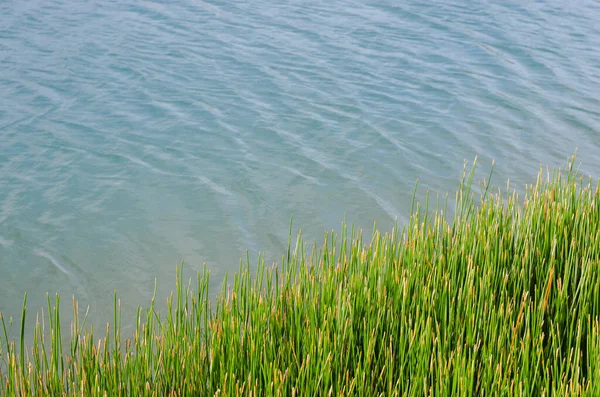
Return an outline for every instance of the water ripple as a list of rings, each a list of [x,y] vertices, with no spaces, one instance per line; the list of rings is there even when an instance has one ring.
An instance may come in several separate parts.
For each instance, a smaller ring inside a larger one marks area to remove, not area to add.
[[[11,0],[0,3],[0,267],[7,280],[0,285],[0,312],[24,289],[77,292],[83,300],[110,299],[114,288],[125,290],[134,306],[151,293],[154,277],[170,278],[173,264],[183,259],[196,269],[206,260],[218,276],[235,269],[245,250],[266,250],[267,261],[281,258],[291,213],[309,239],[319,239],[323,230],[337,228],[344,216],[369,230],[374,220],[384,229],[407,217],[415,180],[435,193],[454,189],[464,161],[478,156],[485,169],[495,157],[497,180],[511,179],[515,184],[529,182],[541,163],[561,166],[577,147],[586,172],[600,175],[600,53],[596,41],[600,34],[600,5],[596,2],[565,3],[516,1],[471,3],[436,0],[428,3],[342,0],[331,2],[227,2],[212,0],[74,2],[63,0],[21,2]]]

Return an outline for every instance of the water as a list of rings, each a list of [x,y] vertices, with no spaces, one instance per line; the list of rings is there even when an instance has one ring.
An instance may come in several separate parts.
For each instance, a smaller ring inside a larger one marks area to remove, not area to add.
[[[508,177],[516,188],[534,180],[540,165],[563,166],[576,149],[585,173],[600,177],[600,3],[593,1],[559,2],[490,1],[477,3],[443,0],[416,2],[338,0],[329,2],[209,1],[0,1],[0,312],[18,317],[24,291],[29,291],[30,311],[43,305],[46,293],[60,292],[65,302],[74,294],[83,306],[91,304],[94,320],[110,319],[113,289],[118,291],[127,311],[149,302],[156,277],[162,299],[173,286],[174,265],[185,259],[189,275],[208,264],[216,292],[226,272],[235,271],[247,248],[251,257],[264,250],[268,262],[276,262],[285,249],[290,214],[309,240],[321,240],[325,229],[338,229],[344,216],[369,230],[375,220],[384,231],[407,217],[416,178],[424,191],[454,191],[464,162],[478,156],[483,172],[496,160],[495,181],[503,187]]]

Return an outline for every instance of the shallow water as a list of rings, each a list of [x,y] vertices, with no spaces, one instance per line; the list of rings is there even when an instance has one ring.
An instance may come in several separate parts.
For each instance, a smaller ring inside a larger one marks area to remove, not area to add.
[[[475,5],[462,1],[399,2],[342,0],[326,2],[132,1],[8,1],[0,2],[0,311],[17,316],[26,290],[32,310],[42,306],[46,292],[60,292],[66,302],[73,293],[85,305],[92,304],[93,319],[110,318],[113,289],[117,289],[127,311],[149,301],[157,277],[162,295],[172,288],[174,265],[185,259],[189,275],[207,263],[216,291],[226,272],[233,272],[248,248],[251,257],[264,250],[268,262],[276,261],[285,250],[290,214],[309,241],[321,240],[325,229],[338,229],[344,216],[369,230],[375,220],[385,231],[408,216],[415,179],[423,190],[442,192],[455,190],[464,162],[478,156],[482,171],[488,172],[493,158],[496,162],[494,181],[503,187],[508,177],[515,188],[533,181],[540,165],[563,166],[576,149],[585,173],[600,177],[600,5],[597,1],[549,2],[487,1]]]

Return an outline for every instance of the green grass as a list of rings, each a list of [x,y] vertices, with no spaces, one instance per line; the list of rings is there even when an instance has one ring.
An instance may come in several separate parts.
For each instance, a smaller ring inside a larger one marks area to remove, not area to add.
[[[183,280],[181,267],[177,271],[176,289],[168,301],[168,313],[158,314],[153,300],[148,309],[138,309],[135,335],[121,341],[119,303],[115,296],[115,319],[99,336],[80,317],[76,301],[69,345],[63,347],[58,295],[38,317],[31,348],[25,345],[26,321],[20,322],[20,337],[10,339],[9,321],[2,316],[0,335],[0,391],[2,395],[74,395],[97,396],[142,395],[155,396],[268,395],[355,395],[359,396],[428,395],[600,395],[600,197],[597,181],[583,179],[573,167],[573,159],[566,171],[540,172],[535,184],[527,187],[523,199],[510,191],[493,190],[484,181],[481,196],[471,193],[473,171],[463,173],[452,221],[445,218],[445,203],[433,209],[415,203],[409,224],[383,235],[375,229],[371,241],[364,244],[360,231],[344,226],[340,234],[328,233],[321,248],[308,250],[300,236],[289,244],[280,266],[267,267],[262,260],[252,273],[247,262],[224,286],[215,303],[208,295],[209,274],[206,270],[199,274],[194,288]]]

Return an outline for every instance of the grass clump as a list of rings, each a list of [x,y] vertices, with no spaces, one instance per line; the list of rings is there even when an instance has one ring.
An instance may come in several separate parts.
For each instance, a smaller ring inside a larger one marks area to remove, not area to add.
[[[7,329],[8,321],[2,317],[0,388],[2,395],[166,396],[217,395],[358,395],[600,395],[600,198],[598,183],[578,177],[572,161],[566,171],[540,173],[535,184],[527,187],[522,201],[515,192],[493,192],[485,184],[479,201],[471,191],[473,172],[464,174],[456,199],[455,218],[446,220],[444,208],[416,205],[408,224],[383,235],[375,229],[371,241],[364,245],[360,231],[344,226],[340,234],[326,234],[322,249],[307,250],[299,235],[278,266],[267,268],[261,260],[253,276],[246,262],[228,285],[226,281],[213,309],[208,293],[208,271],[198,274],[196,288],[184,283],[178,268],[175,293],[169,298],[167,314],[158,314],[153,301],[148,309],[138,311],[136,331],[132,337],[121,341],[118,302],[115,296],[115,318],[101,339],[79,319],[76,301],[69,347],[62,346],[58,296],[36,323],[32,348],[24,344],[26,306],[24,302],[20,339],[10,340]]]

